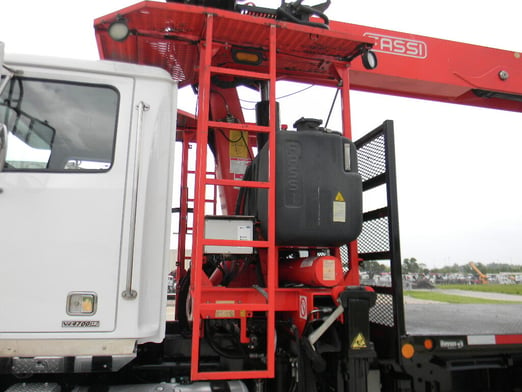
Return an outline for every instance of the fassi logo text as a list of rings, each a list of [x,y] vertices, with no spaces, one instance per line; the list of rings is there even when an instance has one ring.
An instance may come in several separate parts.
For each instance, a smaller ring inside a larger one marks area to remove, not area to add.
[[[372,50],[376,52],[387,53],[397,55],[423,59],[427,58],[428,52],[426,43],[422,41],[390,36],[374,33],[368,33],[364,33],[364,36],[372,38],[376,40],[376,43]]]

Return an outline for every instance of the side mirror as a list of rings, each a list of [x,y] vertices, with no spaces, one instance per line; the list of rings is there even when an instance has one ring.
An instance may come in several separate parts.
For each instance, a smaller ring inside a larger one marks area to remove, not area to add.
[[[28,146],[38,149],[50,150],[53,143],[56,131],[55,129],[48,124],[38,119],[23,112],[17,110],[5,104],[0,104],[0,122],[5,125],[10,132]]]

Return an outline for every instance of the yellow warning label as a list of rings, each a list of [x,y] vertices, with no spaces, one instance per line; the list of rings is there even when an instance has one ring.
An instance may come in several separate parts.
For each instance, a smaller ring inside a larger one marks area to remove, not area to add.
[[[359,333],[353,340],[351,346],[352,349],[358,349],[367,348],[367,345],[364,337],[362,333]]]
[[[248,147],[248,133],[243,131],[235,130],[229,130],[229,137],[230,140],[229,145],[229,153],[231,158],[249,158]]]
[[[341,192],[339,192],[336,194],[335,201],[341,202],[345,202],[345,200]]]

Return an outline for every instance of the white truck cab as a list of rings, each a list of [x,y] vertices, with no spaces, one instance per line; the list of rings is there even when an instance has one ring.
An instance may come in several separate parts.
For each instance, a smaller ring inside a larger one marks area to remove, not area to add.
[[[177,85],[165,71],[156,68],[104,61],[77,61],[20,56],[3,59],[0,108],[0,358],[11,358],[13,367],[36,372],[40,366],[63,372],[64,358],[74,358],[74,370],[90,372],[95,357],[106,357],[115,371],[135,356],[136,343],[161,342],[164,336],[167,284],[173,157],[174,153]]]

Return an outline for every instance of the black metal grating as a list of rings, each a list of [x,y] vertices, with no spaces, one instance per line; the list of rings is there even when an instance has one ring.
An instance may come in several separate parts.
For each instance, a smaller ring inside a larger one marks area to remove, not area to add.
[[[371,132],[355,142],[358,152],[358,161],[359,169],[363,182],[363,190],[364,204],[369,205],[369,209],[363,214],[363,226],[362,231],[357,241],[358,253],[363,265],[367,264],[365,280],[360,282],[369,285],[374,289],[377,295],[376,303],[370,310],[370,320],[372,331],[372,337],[379,352],[386,352],[386,356],[400,356],[399,341],[404,329],[401,269],[400,264],[400,248],[395,174],[393,130],[393,122],[388,120]],[[375,261],[389,268],[390,273],[374,273],[371,262]]]
[[[350,262],[349,257],[348,246],[346,245],[341,245],[343,246],[339,247],[340,255],[342,264],[343,272],[343,273],[347,273],[349,270]]]
[[[357,242],[358,246],[358,252],[361,253],[389,252],[389,228],[388,217],[380,218],[363,222],[363,228]]]
[[[358,148],[358,163],[359,173],[361,174],[363,183],[382,175],[386,172],[385,147],[385,140],[384,135],[381,135],[367,143],[359,147]]]
[[[369,315],[370,322],[373,323],[390,327],[394,326],[393,300],[393,296],[388,294],[377,294],[377,298],[376,303],[370,310]]]

